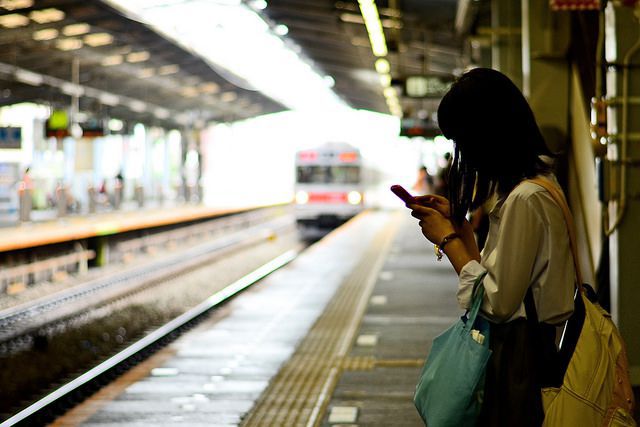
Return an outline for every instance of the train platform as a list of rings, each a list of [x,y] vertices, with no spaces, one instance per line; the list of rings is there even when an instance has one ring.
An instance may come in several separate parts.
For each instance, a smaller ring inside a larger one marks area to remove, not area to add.
[[[209,318],[53,422],[51,426],[145,426],[150,425],[231,426],[423,426],[412,402],[415,383],[433,337],[455,321],[460,312],[455,301],[456,275],[447,263],[436,261],[430,245],[423,237],[414,221],[405,210],[368,212],[358,216],[303,252],[295,259],[214,312]]]
[[[157,227],[175,225],[188,222],[214,218],[246,211],[251,208],[216,208],[199,205],[172,205],[170,206],[160,206],[131,210],[115,211],[85,215],[76,215],[59,218],[48,218],[41,220],[2,227],[3,238],[0,244],[0,252],[5,252],[85,239]]]

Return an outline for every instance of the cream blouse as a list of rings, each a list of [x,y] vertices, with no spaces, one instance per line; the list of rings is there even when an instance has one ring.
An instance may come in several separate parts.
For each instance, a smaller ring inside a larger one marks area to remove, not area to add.
[[[469,308],[473,284],[479,275],[487,271],[483,282],[485,293],[482,310],[490,320],[502,322],[526,316],[523,302],[527,289],[531,286],[539,321],[554,324],[566,320],[573,311],[573,301],[575,274],[567,229],[561,208],[556,204],[546,189],[532,182],[526,181],[519,185],[504,199],[499,201],[489,214],[490,223],[488,236],[479,263],[474,260],[467,263],[460,272],[457,296],[460,306],[465,309]],[[545,177],[555,182],[555,177]]]

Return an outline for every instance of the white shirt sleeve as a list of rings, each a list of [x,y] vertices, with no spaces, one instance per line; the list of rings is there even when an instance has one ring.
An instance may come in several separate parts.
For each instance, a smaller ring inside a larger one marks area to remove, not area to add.
[[[464,310],[468,310],[471,305],[471,299],[474,285],[477,278],[487,270],[476,260],[471,260],[461,269],[459,277],[459,287],[456,295],[459,306]]]

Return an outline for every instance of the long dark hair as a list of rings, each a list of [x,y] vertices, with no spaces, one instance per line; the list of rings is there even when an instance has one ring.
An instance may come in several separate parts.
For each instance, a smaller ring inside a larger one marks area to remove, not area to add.
[[[541,155],[553,156],[546,145],[531,108],[521,92],[509,78],[497,71],[485,68],[477,68],[463,74],[452,86],[440,103],[438,110],[438,124],[445,137],[455,142],[455,153],[449,177],[449,196],[453,219],[460,223],[469,209],[477,208],[496,192],[501,195],[506,195],[521,181],[549,171],[551,167],[541,159]]]

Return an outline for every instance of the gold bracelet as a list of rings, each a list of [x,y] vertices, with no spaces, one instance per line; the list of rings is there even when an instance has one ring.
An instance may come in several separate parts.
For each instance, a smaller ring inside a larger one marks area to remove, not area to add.
[[[445,236],[439,244],[434,245],[434,250],[438,261],[441,261],[443,257],[444,253],[444,249],[447,244],[452,240],[460,237],[457,233],[453,232]]]

